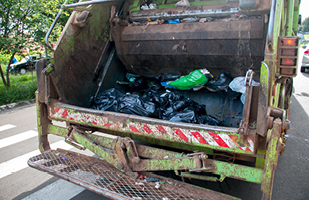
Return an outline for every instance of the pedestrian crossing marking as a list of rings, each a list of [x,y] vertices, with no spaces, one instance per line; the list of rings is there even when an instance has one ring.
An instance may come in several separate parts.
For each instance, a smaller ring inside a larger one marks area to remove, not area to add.
[[[28,131],[18,134],[5,138],[0,140],[0,149],[23,141],[29,139],[33,137],[36,137],[38,135],[37,131],[29,130],[31,131]]]
[[[16,127],[15,125],[9,124],[5,124],[7,125],[0,126],[0,132],[3,131]]]
[[[15,172],[19,171],[28,167],[28,166],[27,162],[29,158],[37,155],[41,153],[40,152],[39,150],[35,150],[35,151],[30,152],[22,155],[20,156],[7,161],[0,164],[0,179],[1,179]],[[72,146],[66,143],[62,140],[61,141],[51,144],[51,148],[54,149],[60,148],[66,150],[70,150],[68,149],[73,148]]]

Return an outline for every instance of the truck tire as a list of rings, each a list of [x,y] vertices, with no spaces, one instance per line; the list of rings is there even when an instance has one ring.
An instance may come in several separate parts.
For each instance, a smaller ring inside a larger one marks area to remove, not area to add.
[[[21,68],[20,70],[20,74],[24,75],[27,71],[25,68]]]

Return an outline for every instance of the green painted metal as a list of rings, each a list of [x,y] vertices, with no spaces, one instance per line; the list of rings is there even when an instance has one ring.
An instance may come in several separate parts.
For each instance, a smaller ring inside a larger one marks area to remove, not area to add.
[[[39,112],[40,112],[39,109],[39,103],[38,96],[38,92],[35,93],[36,103],[36,108],[37,120],[38,134],[38,138],[40,141],[40,139],[42,135],[42,127],[41,120]],[[39,146],[39,148],[40,152],[44,152],[44,151],[43,147],[42,142],[39,141]]]
[[[277,3],[275,13],[274,31],[273,32],[273,41],[272,45],[273,49],[276,50],[277,47],[278,37],[280,34],[281,27],[282,15],[284,7],[284,0],[277,0]],[[276,60],[276,56],[277,52],[275,51],[274,51],[273,58],[275,60]]]
[[[264,169],[265,163],[265,159],[263,158],[258,157],[256,158],[255,167],[257,168]],[[257,154],[264,155],[266,155],[266,150],[262,150],[258,149],[257,152]]]
[[[173,154],[161,149],[151,150],[154,155],[159,154],[164,157],[168,155],[168,159],[142,159],[140,163],[134,165],[133,170],[140,171],[154,171],[177,170],[193,170],[197,167],[195,161],[193,157],[182,157],[182,154],[176,153]],[[261,179],[263,170],[254,168],[226,162],[221,161],[211,160],[214,165],[210,168],[204,168],[200,169],[219,175],[223,175],[223,176],[237,179],[244,180],[255,183],[261,183]],[[107,152],[103,148],[105,147],[113,150],[116,145],[115,140],[108,138],[89,134],[88,136],[82,135],[73,131],[72,136],[76,141],[78,143],[95,153],[113,165],[117,168],[117,163],[119,163],[120,159],[116,154]],[[66,128],[49,125],[49,133],[52,134],[64,137],[66,138],[68,130]],[[129,147],[126,154],[132,150]]]
[[[281,128],[282,124],[280,119],[276,119],[273,126],[269,140],[268,147],[266,155],[264,170],[264,172],[262,176],[263,178],[262,180],[261,189],[263,193],[263,198],[266,199],[271,199],[273,183],[274,179],[274,173],[276,169],[278,160],[279,150],[279,139],[281,134]]]
[[[68,137],[68,129],[63,127],[60,127],[55,125],[49,124],[48,127],[48,133],[51,134],[59,136],[66,138]]]
[[[299,10],[300,0],[295,0],[294,10],[293,15],[294,15],[293,18],[293,35],[295,36],[298,34],[294,34],[298,31],[298,26],[299,14]]]
[[[48,143],[47,129],[49,124],[51,124],[51,122],[47,117],[47,111],[46,107],[48,107],[44,104],[39,102],[39,96],[38,91],[35,92],[36,102],[37,121],[38,128],[38,132],[39,148],[40,152],[44,153],[42,152],[49,150],[50,150],[49,141]]]
[[[220,180],[216,177],[212,176],[208,176],[193,174],[186,172],[181,172],[179,176],[191,179],[191,178],[193,179],[197,179],[202,180],[216,182]]]
[[[167,151],[155,148],[147,147],[146,149],[145,147],[143,154],[150,155],[151,155],[151,158],[180,158],[182,157],[181,154]]]
[[[294,15],[294,10],[295,0],[290,0],[288,1],[287,16],[287,29],[286,36],[292,36],[293,29]]]
[[[269,88],[269,70],[267,66],[265,65],[269,65],[269,61],[268,60],[264,60],[265,64],[262,63],[260,70],[260,82],[263,87],[262,86],[262,90],[266,97],[267,97],[268,92]]]
[[[263,170],[258,168],[250,167],[245,166],[236,164],[228,163],[214,160],[213,162],[215,166],[216,170],[216,171],[212,173],[219,175],[223,175],[227,177],[233,178],[250,182],[257,183],[261,183],[262,181]]]
[[[117,167],[117,164],[120,159],[118,158],[117,154],[109,153],[109,152],[104,150],[103,148],[96,144],[85,136],[75,132],[72,132],[72,136],[76,141],[76,142],[80,144],[91,151],[99,156],[117,168],[117,169],[122,170]]]
[[[136,171],[157,171],[176,170],[193,170],[196,168],[196,164],[194,159],[191,157],[189,158],[180,158],[153,160],[152,159],[142,160],[138,164],[134,164],[133,170]]]
[[[96,143],[101,145],[103,147],[110,149],[114,149],[115,145],[116,145],[117,139],[115,139],[104,137],[99,136],[92,134],[88,134],[87,137],[91,140],[92,140]]]

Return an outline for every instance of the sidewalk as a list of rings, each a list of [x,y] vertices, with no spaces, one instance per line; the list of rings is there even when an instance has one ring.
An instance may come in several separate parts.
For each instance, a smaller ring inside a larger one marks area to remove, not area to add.
[[[23,101],[9,104],[3,105],[0,106],[0,114],[17,108],[27,107],[32,105],[35,104],[35,99],[31,99],[29,100]]]

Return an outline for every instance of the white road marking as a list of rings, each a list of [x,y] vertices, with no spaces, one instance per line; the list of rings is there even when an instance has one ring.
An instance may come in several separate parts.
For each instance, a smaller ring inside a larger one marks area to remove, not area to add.
[[[39,190],[23,199],[21,200],[39,200],[43,199],[47,200],[51,200],[55,199],[60,200],[66,200],[70,199],[74,197],[80,193],[85,190],[85,189],[81,187],[67,181],[61,179]]]
[[[19,142],[29,139],[33,137],[36,137],[38,135],[37,131],[29,130],[31,131],[28,131],[15,135],[0,140],[0,148],[6,147]]]
[[[10,129],[16,127],[15,125],[9,124],[5,124],[7,125],[0,126],[0,131],[2,131]]]
[[[40,151],[38,150],[34,150],[36,151],[33,151],[7,161],[0,164],[0,179],[5,177],[13,173],[21,170],[28,167],[28,166],[27,162],[29,158],[40,154]],[[62,140],[63,141],[61,141],[51,144],[51,148],[54,149],[60,148],[63,149],[68,150],[73,147]]]

